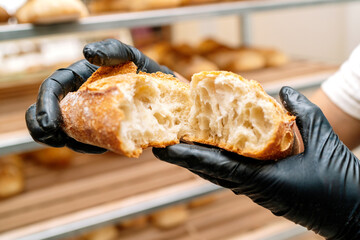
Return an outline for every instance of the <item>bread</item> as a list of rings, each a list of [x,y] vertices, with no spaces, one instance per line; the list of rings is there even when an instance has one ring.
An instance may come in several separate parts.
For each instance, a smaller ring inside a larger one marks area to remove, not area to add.
[[[10,17],[10,16],[4,8],[0,7],[0,22],[8,22],[8,20]]]
[[[97,229],[90,232],[80,237],[81,240],[114,240],[118,239],[119,235],[119,233],[116,227],[111,225],[112,226],[108,226]]]
[[[191,98],[193,105],[188,120],[191,127],[187,136],[183,136],[185,140],[207,144],[215,146],[249,157],[266,160],[283,158],[291,153],[294,137],[292,128],[294,123],[295,117],[286,113],[282,106],[271,97],[267,95],[259,83],[252,80],[247,80],[236,74],[229,72],[214,71],[212,72],[203,72],[193,75],[191,85]]]
[[[144,49],[143,50],[144,54],[160,64],[167,66],[174,71],[179,73],[187,79],[191,79],[191,76],[195,73],[202,71],[219,70],[217,65],[202,56],[193,53],[197,51],[190,46],[186,44],[175,45],[171,45],[166,42],[160,42]]]
[[[284,65],[288,62],[288,58],[283,52],[273,49],[268,49],[258,48],[253,49],[263,55],[265,59],[265,63],[266,67],[279,67]]]
[[[193,75],[190,86],[169,75],[161,73],[150,74],[144,73],[136,74],[136,67],[132,62],[119,67],[102,67],[76,92],[68,94],[61,102],[61,108],[63,116],[63,128],[66,133],[79,141],[103,147],[130,157],[138,157],[145,147],[162,147],[178,143],[180,138],[191,141],[212,145],[246,156],[264,160],[281,158],[291,153],[294,136],[292,128],[295,118],[287,113],[280,104],[267,94],[257,82],[244,79],[240,76],[230,72],[218,71],[201,72]]]
[[[23,166],[22,159],[15,155],[10,155],[1,158],[0,161],[0,199],[12,196],[17,194],[23,191],[25,187],[23,172]]]
[[[98,13],[116,11],[128,11],[129,6],[128,2],[130,2],[127,0],[94,0],[89,3],[88,7],[91,13]]]
[[[266,63],[264,56],[260,53],[254,50],[250,49],[232,49],[228,48],[228,49],[221,48],[211,53],[206,55],[207,58],[215,63],[222,70],[226,70],[239,73],[245,71],[249,71],[264,68]]]
[[[142,215],[134,218],[123,221],[118,224],[119,227],[125,229],[132,228],[132,229],[136,228],[137,229],[142,228],[148,225],[148,217],[146,215]]]
[[[165,41],[161,42],[154,44],[140,50],[147,56],[160,64],[164,64],[167,66],[168,63],[172,64],[172,56],[169,58],[171,58],[170,61],[167,62],[167,64],[165,63],[168,58],[169,52],[170,54],[173,50],[173,49],[170,43]]]
[[[64,129],[67,134],[79,141],[103,147],[130,157],[138,157],[141,153],[143,148],[150,147],[164,147],[168,145],[179,143],[179,138],[184,135],[183,130],[190,107],[189,85],[171,76],[159,72],[153,74],[141,73],[137,74],[135,64],[129,63],[120,68],[108,67],[101,67],[77,92],[68,94],[61,102],[61,106],[64,123]],[[125,73],[116,76],[112,73]]]
[[[288,59],[286,55],[280,51],[274,49],[260,48],[244,47],[236,48],[232,48],[216,41],[212,39],[206,39],[200,43],[197,48],[197,52],[202,55],[206,57],[213,62],[217,64],[220,69],[239,73],[244,71],[248,71],[260,69],[266,67],[278,67],[283,65],[287,63]]]
[[[240,49],[234,52],[236,53],[235,58],[227,67],[226,65],[226,70],[227,70],[239,73],[245,71],[250,71],[260,69],[265,67],[266,65],[266,61],[265,57],[261,54],[258,53],[258,52],[251,49]]]
[[[161,229],[167,229],[175,227],[180,225],[184,223],[188,219],[189,213],[188,208],[184,205],[177,205],[160,210],[150,215],[150,219],[152,224],[157,227]]]
[[[208,54],[222,48],[229,48],[222,44],[212,39],[205,39],[197,46],[197,50],[199,54],[204,55]]]
[[[191,79],[192,75],[198,72],[203,71],[219,70],[217,66],[217,65],[212,62],[201,56],[194,55],[194,56],[189,57],[185,58],[181,58],[176,61],[176,65],[175,63],[172,68],[174,71],[179,73],[187,79]]]
[[[217,197],[213,194],[209,194],[211,195],[207,195],[196,198],[192,200],[188,203],[188,207],[191,208],[196,208],[208,205],[216,201]]]
[[[200,4],[209,3],[218,2],[221,0],[182,0],[182,5],[189,5]]]
[[[57,1],[49,0],[28,0],[16,13],[16,17],[19,23],[49,24],[72,21],[76,20],[80,18],[89,15],[86,6],[79,0],[55,0]]]
[[[60,168],[69,166],[72,160],[74,155],[72,151],[66,148],[46,148],[27,153],[26,156],[28,158],[46,166],[51,167]]]
[[[133,11],[137,11],[153,9],[166,8],[176,7],[180,5],[182,0],[130,0],[132,1],[128,1],[129,6],[129,10]]]

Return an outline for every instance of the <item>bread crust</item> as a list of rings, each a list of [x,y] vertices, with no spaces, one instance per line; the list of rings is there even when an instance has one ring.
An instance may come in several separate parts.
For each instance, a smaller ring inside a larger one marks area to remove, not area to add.
[[[126,82],[127,81],[133,81],[138,74],[136,74],[136,66],[131,61],[121,66],[109,67],[101,67],[98,71],[93,74],[91,78],[80,87],[78,91],[67,94],[60,104],[63,118],[63,123],[62,128],[69,136],[81,142],[102,147],[110,150],[116,153],[122,154],[128,157],[139,157],[143,149],[150,147],[156,147],[160,148],[179,143],[179,139],[163,142],[153,141],[142,145],[134,151],[127,151],[118,135],[121,126],[120,122],[125,118],[124,112],[117,107],[124,97],[123,95],[115,85],[116,81]],[[188,84],[183,83],[171,76],[159,72],[150,74],[140,72],[140,75],[156,77],[175,85],[179,88],[183,88]],[[102,89],[105,84],[110,84],[111,87]],[[119,74],[123,74],[120,79],[115,76]],[[100,82],[104,77],[105,75],[108,79]],[[95,86],[90,84],[99,81]]]
[[[7,22],[10,17],[10,16],[4,8],[0,7],[0,22]]]
[[[73,21],[79,19],[79,18],[88,16],[88,11],[85,5],[79,0],[63,0],[59,1],[39,0],[29,0],[21,7],[17,11],[15,15],[19,23],[26,23],[47,24],[51,24],[55,23]]]
[[[284,123],[280,124],[277,131],[275,136],[271,139],[267,145],[262,151],[256,152],[247,152],[237,148],[233,145],[224,143],[218,143],[212,139],[202,139],[194,137],[188,136],[184,136],[185,141],[195,142],[204,144],[218,147],[227,151],[230,151],[246,157],[253,158],[260,160],[276,160],[284,158],[292,153],[292,148],[294,144],[294,135],[292,127],[294,123]],[[282,135],[288,132],[291,138],[293,139],[286,149],[281,150]]]

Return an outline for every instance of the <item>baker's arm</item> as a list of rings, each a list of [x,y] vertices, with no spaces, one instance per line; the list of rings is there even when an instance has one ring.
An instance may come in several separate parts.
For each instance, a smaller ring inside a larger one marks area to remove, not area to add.
[[[315,94],[310,98],[313,103],[319,106],[330,123],[334,131],[348,148],[352,149],[360,145],[360,120],[357,119],[344,112],[343,110],[333,103],[330,99],[324,92],[321,88],[315,92]]]

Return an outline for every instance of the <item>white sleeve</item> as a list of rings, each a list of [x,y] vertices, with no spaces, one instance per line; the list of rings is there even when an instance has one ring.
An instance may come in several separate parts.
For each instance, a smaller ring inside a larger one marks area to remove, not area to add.
[[[326,95],[330,98],[332,102],[345,112],[351,116],[355,118],[360,120],[360,45],[359,44],[355,50],[352,53],[348,60],[342,64],[341,68],[333,75],[326,80],[321,86]]]

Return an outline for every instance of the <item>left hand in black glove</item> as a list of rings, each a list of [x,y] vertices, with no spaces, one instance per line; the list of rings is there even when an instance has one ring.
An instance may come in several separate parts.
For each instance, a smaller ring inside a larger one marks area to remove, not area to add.
[[[310,229],[329,239],[345,240],[360,239],[360,162],[340,140],[319,108],[308,100],[303,95],[288,87],[284,87],[280,92],[280,97],[286,109],[297,117],[296,122],[304,141],[305,151],[300,154],[288,157],[278,161],[261,161],[248,158],[216,148],[211,148],[194,145],[179,144],[162,149],[152,149],[155,156],[160,159],[186,168],[203,178],[223,187],[231,189],[235,194],[245,194],[258,204],[270,210],[276,215],[281,216]]]
[[[174,73],[166,67],[158,64],[146,56],[137,49],[114,39],[107,39],[109,40],[87,44],[83,50],[84,55],[87,60],[82,60],[77,62],[66,68],[60,69],[55,72],[42,83],[38,95],[37,102],[31,106],[26,113],[26,122],[30,133],[34,140],[55,147],[61,147],[66,146],[78,152],[91,153],[102,153],[106,151],[105,149],[79,142],[71,138],[64,133],[61,128],[62,118],[59,103],[65,96],[68,92],[76,91],[98,68],[98,66],[111,66],[131,61],[135,63],[139,71],[148,72],[150,73],[159,71],[170,74]]]

